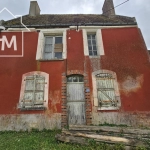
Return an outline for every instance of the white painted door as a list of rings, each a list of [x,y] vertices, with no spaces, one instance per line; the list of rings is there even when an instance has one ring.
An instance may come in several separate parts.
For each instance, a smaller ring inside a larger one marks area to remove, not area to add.
[[[86,123],[85,114],[85,104],[84,87],[83,76],[76,75],[68,77],[67,82],[67,103],[68,117],[68,121],[69,125],[72,124],[84,124]]]

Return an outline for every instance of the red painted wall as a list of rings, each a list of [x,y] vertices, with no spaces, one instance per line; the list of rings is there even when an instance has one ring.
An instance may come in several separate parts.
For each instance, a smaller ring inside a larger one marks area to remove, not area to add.
[[[149,81],[150,73],[150,66],[148,53],[143,38],[141,34],[140,29],[136,28],[121,28],[119,29],[103,29],[102,31],[102,35],[105,53],[105,54],[106,55],[101,57],[101,67],[104,69],[112,70],[112,71],[116,72],[120,90],[121,97],[122,107],[121,109],[125,111],[149,111],[150,109],[150,79]],[[133,88],[128,88],[131,90],[124,89],[123,83],[124,85],[125,83],[127,87],[128,82],[132,79],[133,84],[130,84],[130,87],[138,85],[137,86],[137,88],[131,89]]]
[[[36,61],[37,44],[38,40],[38,33],[36,32],[26,32],[28,33],[24,33],[24,56],[19,58],[11,58],[0,57],[0,114],[4,114],[29,113],[42,113],[46,111],[21,111],[17,109],[17,105],[19,101],[21,84],[22,80],[22,75],[29,72],[36,71],[41,71],[50,74],[49,79],[49,107],[50,113],[59,112],[61,112],[61,83],[62,73],[64,72],[65,68],[64,61],[41,62]],[[12,35],[16,34],[17,36],[17,44],[20,45],[21,43],[22,34],[17,32],[18,33],[11,33],[10,31],[9,35],[7,32],[8,41],[10,40]],[[6,33],[0,32],[0,38],[2,35],[6,35]],[[10,49],[8,49],[8,51],[4,53],[6,54],[10,54]],[[1,47],[1,41],[0,43],[0,49]],[[54,100],[52,103],[52,99]],[[13,53],[12,49],[11,52]],[[17,47],[20,48],[20,46]]]
[[[62,73],[73,70],[79,70],[87,73],[89,79],[91,94],[90,96],[92,101],[92,81],[91,77],[92,71],[91,62],[89,58],[84,56],[83,42],[83,38],[82,31],[68,30],[67,33],[67,60],[57,61],[47,61],[39,62],[35,60],[36,56],[38,36],[38,32],[32,32],[24,33],[24,57],[16,58],[6,58],[0,57],[0,114],[33,113],[41,113],[45,112],[54,113],[61,113],[61,100],[62,78]],[[150,91],[149,93],[150,85],[150,67],[149,58],[144,41],[138,28],[119,28],[117,29],[102,29],[102,33],[105,55],[100,57],[101,61],[100,65],[102,69],[107,69],[116,72],[117,76],[121,99],[122,106],[121,107],[121,111],[150,111]],[[33,71],[41,71],[45,72],[49,74],[49,109],[46,111],[25,111],[21,112],[17,109],[17,105],[19,101],[20,91],[22,79],[22,75]],[[133,85],[138,87],[130,90],[124,89],[124,86],[128,86],[128,79],[133,80]],[[17,35],[18,47],[21,48],[21,33],[15,33],[19,35]],[[0,38],[7,33],[0,32]],[[5,52],[6,55],[11,52]],[[9,32],[8,39],[11,35]],[[0,43],[0,49],[1,47],[1,41]]]
[[[81,31],[72,30],[68,30],[67,35],[67,68],[68,72],[70,70],[84,70],[84,57],[83,44],[83,40],[82,31],[80,30]]]

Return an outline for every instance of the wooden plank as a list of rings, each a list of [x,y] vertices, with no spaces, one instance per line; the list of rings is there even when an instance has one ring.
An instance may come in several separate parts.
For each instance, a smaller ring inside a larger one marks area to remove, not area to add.
[[[87,138],[100,140],[101,141],[105,141],[109,142],[110,141],[112,143],[120,143],[128,145],[130,145],[136,142],[133,140],[129,140],[125,138],[120,137],[108,136],[102,135],[90,134],[82,133],[76,132],[78,133],[72,133],[68,131],[61,131],[67,135],[75,136]]]
[[[81,126],[77,125],[70,125],[69,128],[69,130],[84,131],[94,131],[109,132],[123,133],[134,134],[143,134],[147,135],[150,134],[150,130],[146,129],[138,129],[126,127],[115,127],[99,126],[89,126],[79,125]]]
[[[57,140],[62,142],[69,143],[77,144],[86,145],[90,145],[90,141],[89,143],[86,138],[80,137],[69,136],[67,135],[57,134],[55,137]],[[114,144],[117,144],[115,143],[110,141],[96,140],[95,139],[96,143],[97,144],[102,143],[109,144],[109,146],[113,148]],[[125,150],[130,150],[132,146],[125,146]]]
[[[55,44],[54,47],[54,52],[63,52],[63,44]]]

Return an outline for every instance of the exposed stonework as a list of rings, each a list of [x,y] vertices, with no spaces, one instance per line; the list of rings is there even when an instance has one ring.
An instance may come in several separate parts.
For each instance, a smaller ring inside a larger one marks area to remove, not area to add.
[[[125,112],[127,113],[123,112],[124,113],[118,112],[100,112],[96,113],[92,113],[92,124],[97,125],[106,123],[120,125],[120,124],[124,124],[129,126],[140,127],[150,127],[150,112],[141,112],[143,113],[135,112]]]
[[[37,129],[41,130],[44,129],[53,129],[58,128],[56,129],[61,129],[61,115],[60,113],[56,113],[49,116],[50,115],[40,114],[29,114],[11,115],[1,115],[0,118],[0,131],[7,131],[11,130],[16,131],[24,131],[29,130],[29,131],[34,128]]]

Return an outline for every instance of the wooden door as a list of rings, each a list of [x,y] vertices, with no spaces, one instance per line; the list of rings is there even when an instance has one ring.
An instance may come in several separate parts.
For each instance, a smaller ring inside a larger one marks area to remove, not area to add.
[[[84,87],[83,76],[75,75],[73,76],[68,77],[67,82],[67,103],[68,117],[68,121],[69,125],[72,124],[76,125],[75,124],[79,125],[80,124],[84,124],[86,123],[85,114],[85,104]]]

